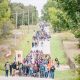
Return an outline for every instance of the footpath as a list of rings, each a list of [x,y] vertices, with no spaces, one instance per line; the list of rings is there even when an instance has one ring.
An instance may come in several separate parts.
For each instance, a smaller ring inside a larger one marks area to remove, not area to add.
[[[43,53],[44,54],[49,54],[49,56],[51,52],[50,49],[50,40],[49,39],[45,39],[44,41],[39,40],[39,45],[36,47],[32,47],[32,49],[30,50],[34,51],[39,50],[40,52],[40,49]],[[46,27],[44,28],[46,29],[44,29],[47,34],[49,34],[49,30],[48,29],[50,28]],[[43,45],[42,43],[43,41]]]
[[[50,79],[46,78],[48,79],[44,78],[40,78],[28,77],[0,77],[0,80],[52,80],[54,79]]]

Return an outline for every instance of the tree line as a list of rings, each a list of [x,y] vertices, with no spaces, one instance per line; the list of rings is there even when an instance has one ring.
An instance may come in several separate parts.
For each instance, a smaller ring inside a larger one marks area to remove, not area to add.
[[[17,24],[18,26],[22,25],[35,24],[37,23],[38,15],[38,11],[37,11],[35,6],[30,5],[28,6],[24,6],[23,4],[19,3],[11,3],[10,7],[11,5],[11,14],[12,12],[11,17],[11,21],[12,19],[13,23],[16,23],[16,14],[17,12],[17,17],[18,19]]]

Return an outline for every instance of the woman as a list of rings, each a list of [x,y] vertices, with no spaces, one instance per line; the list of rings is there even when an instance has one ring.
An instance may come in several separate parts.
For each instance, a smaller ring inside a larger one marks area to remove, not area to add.
[[[15,76],[19,76],[19,66],[17,62],[16,67]]]

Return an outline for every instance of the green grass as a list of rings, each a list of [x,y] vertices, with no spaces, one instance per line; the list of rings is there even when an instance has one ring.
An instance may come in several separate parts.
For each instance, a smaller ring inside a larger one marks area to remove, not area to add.
[[[67,63],[67,58],[66,60],[65,54],[63,48],[62,42],[58,35],[52,34],[51,43],[51,50],[52,54],[51,52],[51,58],[54,59],[57,57],[59,59],[60,63],[64,65],[65,64]],[[55,73],[55,80],[76,80],[77,76],[75,72],[71,70],[59,71],[56,70]]]
[[[5,72],[1,70],[0,71],[0,77],[2,74],[3,76]]]
[[[75,72],[71,70],[66,70],[68,71],[55,71],[55,80],[76,80],[77,76]]]
[[[58,39],[58,36],[56,36],[52,35],[51,42],[51,55],[52,59],[58,58],[61,64],[66,64],[67,62],[67,60],[64,54],[65,54],[62,46],[62,43],[59,37]]]
[[[26,57],[29,52],[31,48],[32,36],[34,36],[30,33],[24,37],[23,40],[23,42],[22,40],[19,46],[19,49],[23,51],[23,57]],[[27,42],[28,40],[29,42],[30,43]]]
[[[23,36],[21,41],[20,42],[19,46],[18,46],[20,50],[24,51],[23,52],[23,57],[25,58],[29,53],[31,49],[32,42],[32,38],[34,34],[34,28],[36,32],[37,28],[32,26],[31,25],[29,32],[30,33],[26,33],[29,31],[25,31],[25,35]],[[29,44],[28,42],[29,40]]]

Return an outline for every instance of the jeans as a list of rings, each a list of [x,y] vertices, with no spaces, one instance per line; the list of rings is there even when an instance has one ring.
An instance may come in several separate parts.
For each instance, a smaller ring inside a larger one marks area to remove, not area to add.
[[[6,75],[8,78],[8,70],[6,70]]]
[[[44,77],[44,71],[40,71],[40,76],[41,78]]]
[[[12,76],[12,70],[10,70],[10,76]]]
[[[29,75],[32,76],[33,72],[33,70],[29,70]]]
[[[23,74],[25,74],[26,68],[27,67],[23,66]]]
[[[50,71],[50,78],[54,79],[54,72],[52,71]]]
[[[48,72],[45,72],[45,78],[49,77],[48,76]]]

